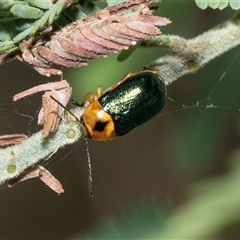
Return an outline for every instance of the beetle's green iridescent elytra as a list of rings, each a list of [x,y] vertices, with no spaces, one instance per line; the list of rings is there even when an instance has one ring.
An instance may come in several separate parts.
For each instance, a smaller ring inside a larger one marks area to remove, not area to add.
[[[166,101],[166,92],[165,85],[162,81],[157,73],[149,70],[145,70],[137,73],[129,74],[120,82],[103,93],[103,94],[98,100],[102,106],[103,110],[109,114],[112,117],[114,124],[116,136],[120,136],[126,134],[133,129],[138,126],[146,122],[152,118],[156,115],[162,110],[165,105]]]
[[[164,83],[156,72],[148,70],[144,70],[136,73],[130,73],[119,82],[107,90],[103,94],[100,87],[98,87],[96,99],[92,93],[87,94],[82,104],[83,107],[88,100],[88,105],[85,109],[80,119],[81,124],[86,136],[92,139],[102,141],[107,141],[126,134],[133,129],[148,121],[160,112],[166,104],[166,91]]]

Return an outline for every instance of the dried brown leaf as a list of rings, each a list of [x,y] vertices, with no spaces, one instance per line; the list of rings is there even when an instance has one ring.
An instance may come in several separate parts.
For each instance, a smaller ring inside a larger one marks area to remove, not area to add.
[[[27,96],[29,96],[36,93],[44,91],[49,91],[53,89],[58,90],[58,89],[62,89],[70,87],[70,86],[66,80],[64,80],[57,82],[53,82],[45,84],[42,84],[29,89],[19,93],[15,95],[14,94],[13,101],[16,101]]]
[[[115,53],[121,50],[127,49],[130,45],[134,45],[138,41],[148,39],[161,33],[158,27],[167,25],[171,22],[168,19],[152,15],[153,10],[147,7],[147,4],[151,3],[151,0],[130,0],[107,8],[85,18],[85,19],[74,22],[66,27],[50,36],[45,40],[42,39],[34,43],[31,41],[23,41],[20,46],[22,53],[19,59],[31,65],[42,74],[48,76],[57,74],[61,74],[61,69],[64,67],[78,67],[87,65],[87,61],[97,58],[105,57],[110,53]],[[134,9],[136,11],[126,12],[124,10]]]
[[[12,145],[14,144],[18,144],[28,138],[29,137],[23,134],[12,134],[10,135],[4,135],[0,136],[0,145],[1,147],[6,146]]]
[[[66,106],[70,98],[72,93],[72,89],[66,80],[64,80],[57,82],[51,82],[46,84],[42,84],[29,89],[17,94],[13,98],[13,100],[16,101],[27,96],[43,91],[46,91],[42,97],[42,107],[39,113],[38,118],[38,125],[44,125],[43,129],[42,138],[46,138],[50,133],[55,131],[58,127],[64,110],[62,106],[56,101],[58,101],[64,106]]]
[[[45,93],[42,97],[42,107],[39,113],[38,120],[38,124],[40,125],[44,124],[42,136],[42,138],[46,138],[50,133],[50,132],[54,132],[58,127],[64,110],[57,101],[58,101],[64,106],[66,106],[71,96],[72,92],[72,87],[67,87],[69,88],[62,89],[57,91],[53,89],[53,90],[45,92]],[[52,96],[53,98],[50,97]]]
[[[61,183],[47,170],[43,167],[39,165],[36,165],[36,166],[28,168],[27,171],[17,177],[12,179],[8,181],[8,187],[12,187],[16,184],[21,182],[32,178],[39,177],[41,181],[42,181],[50,188],[54,191],[59,194],[64,193],[64,189],[62,187]]]

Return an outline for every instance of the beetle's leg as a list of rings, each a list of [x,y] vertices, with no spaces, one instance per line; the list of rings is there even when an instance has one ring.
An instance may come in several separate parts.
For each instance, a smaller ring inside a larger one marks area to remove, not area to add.
[[[83,100],[81,105],[84,106],[87,101],[88,101],[90,105],[95,99],[94,100],[94,96],[93,93],[89,92],[90,93],[86,94]]]
[[[101,86],[98,86],[97,91],[97,98],[100,98],[102,95],[102,91]]]
[[[72,99],[71,102],[72,105],[75,106],[79,107],[83,107],[82,104],[81,104],[76,101]]]

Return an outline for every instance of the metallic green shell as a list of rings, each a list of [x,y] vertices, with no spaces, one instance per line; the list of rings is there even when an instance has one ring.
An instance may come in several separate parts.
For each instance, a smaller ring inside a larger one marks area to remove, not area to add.
[[[162,110],[165,105],[166,101],[166,93],[165,86],[158,75],[154,72],[147,70],[146,71],[142,71],[127,77],[123,81],[119,82],[117,87],[107,90],[98,100],[102,106],[104,111],[110,114],[115,124],[115,132],[118,137],[127,133],[136,127],[144,123],[152,118],[156,115]]]

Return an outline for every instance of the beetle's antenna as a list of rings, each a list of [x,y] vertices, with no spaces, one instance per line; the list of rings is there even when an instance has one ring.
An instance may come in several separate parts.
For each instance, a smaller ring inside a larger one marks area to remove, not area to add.
[[[86,148],[87,157],[88,171],[88,188],[89,196],[92,197],[93,197],[93,184],[92,171],[91,162],[89,150],[88,139],[86,136],[84,137]]]
[[[85,135],[84,137],[85,143],[87,156],[88,172],[88,188],[89,196],[92,197],[93,197],[93,184],[92,171],[90,155],[89,150],[88,139]],[[57,99],[50,95],[51,98],[55,101],[68,112],[80,123],[80,120],[68,109],[60,102]],[[77,106],[81,107],[82,106],[75,101],[74,100],[74,105]]]
[[[80,120],[68,109],[60,102],[54,97],[51,95],[49,96],[55,101],[63,108],[73,116],[76,120],[76,121],[80,122]]]

